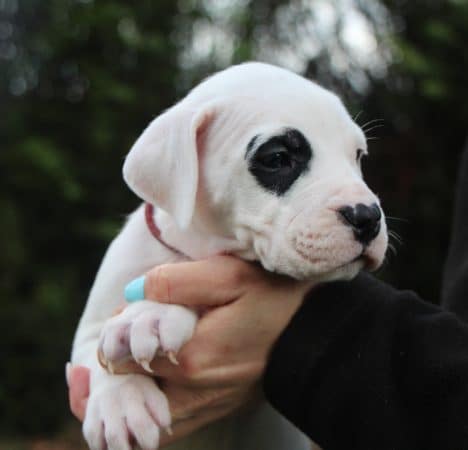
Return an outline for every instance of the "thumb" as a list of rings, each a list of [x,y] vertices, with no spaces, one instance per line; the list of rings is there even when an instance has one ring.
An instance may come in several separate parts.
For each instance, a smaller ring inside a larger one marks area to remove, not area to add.
[[[212,307],[222,305],[233,301],[243,294],[246,285],[258,275],[260,269],[251,263],[246,262],[234,257],[222,255],[224,256],[215,256],[204,260],[161,265],[154,268],[144,276],[130,282],[125,289],[125,296],[128,302],[132,302],[144,299],[153,300],[163,303],[171,303],[189,306],[205,306]]]
[[[69,386],[69,403],[72,413],[81,421],[83,421],[86,409],[86,407],[89,395],[89,381],[90,373],[88,368],[81,366],[77,366],[73,367],[67,364],[67,382]]]

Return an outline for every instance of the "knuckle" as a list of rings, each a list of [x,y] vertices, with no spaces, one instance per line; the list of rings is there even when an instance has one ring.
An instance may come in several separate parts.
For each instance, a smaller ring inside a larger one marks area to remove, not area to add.
[[[163,264],[153,268],[148,274],[145,281],[145,297],[156,300],[169,300],[169,271],[168,264]]]

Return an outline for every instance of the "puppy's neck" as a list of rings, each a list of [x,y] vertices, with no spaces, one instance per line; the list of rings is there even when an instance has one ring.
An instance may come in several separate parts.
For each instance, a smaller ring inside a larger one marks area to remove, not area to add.
[[[219,254],[235,254],[241,256],[244,254],[244,250],[239,242],[233,238],[214,235],[213,233],[203,229],[203,226],[192,224],[187,228],[182,230],[171,216],[161,209],[154,208],[153,220],[160,232],[160,240],[167,246],[176,250],[190,259],[196,260],[205,258]]]

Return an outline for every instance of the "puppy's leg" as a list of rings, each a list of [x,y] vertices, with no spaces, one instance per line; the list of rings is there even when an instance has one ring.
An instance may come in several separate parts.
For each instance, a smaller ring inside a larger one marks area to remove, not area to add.
[[[124,229],[111,245],[100,268],[83,314],[75,337],[72,354],[72,364],[87,366],[91,373],[89,398],[83,428],[86,439],[92,450],[128,450],[136,443],[144,450],[157,448],[159,440],[159,428],[170,426],[170,416],[166,398],[151,377],[140,375],[112,375],[102,368],[98,361],[99,338],[106,322],[119,306],[125,305],[123,294],[125,285],[133,279],[158,264],[171,261],[171,254],[164,250],[151,236],[146,227],[142,207],[131,216]]]
[[[130,450],[135,442],[144,450],[155,450],[158,446],[160,433],[160,429],[170,427],[170,414],[167,399],[152,378],[144,375],[131,374],[127,375],[112,375],[100,366],[97,357],[98,337],[83,342],[74,353],[73,364],[87,365],[90,369],[90,392],[83,427],[84,436],[91,450]],[[86,321],[82,326],[92,332],[93,328],[97,328],[98,324],[86,326]]]
[[[88,322],[86,315],[80,325],[73,362],[87,365],[91,370],[91,388],[83,428],[85,438],[91,450],[130,450],[135,442],[144,450],[155,450],[158,446],[161,428],[170,428],[171,419],[167,399],[151,377],[137,374],[122,375],[112,374],[100,366],[97,356],[98,352],[105,365],[109,368],[123,358],[131,357],[144,366],[149,363],[157,352],[175,355],[183,344],[192,336],[197,318],[191,310],[175,305],[164,305],[149,301],[141,301],[128,306],[122,313],[105,321]],[[100,336],[96,334],[96,330],[100,330]]]

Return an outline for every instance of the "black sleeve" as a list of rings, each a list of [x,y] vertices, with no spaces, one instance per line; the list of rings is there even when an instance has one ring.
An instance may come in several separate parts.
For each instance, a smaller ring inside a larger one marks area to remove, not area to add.
[[[311,292],[274,347],[264,376],[264,389],[267,398],[275,408],[308,435],[325,450],[468,450],[468,202],[468,150],[463,158],[451,247],[445,273],[443,303],[451,312],[423,302],[413,293],[399,291],[369,275],[361,274],[355,280],[324,285]]]
[[[462,156],[459,174],[454,218],[452,228],[451,243],[445,269],[442,293],[442,305],[446,308],[456,313],[459,317],[468,322],[468,144]]]
[[[325,285],[311,293],[280,338],[272,353],[264,380],[264,387],[267,399],[283,414],[325,450],[442,450],[468,450],[468,327],[453,314],[421,301],[412,293],[398,291],[368,275],[361,275],[352,281]]]

